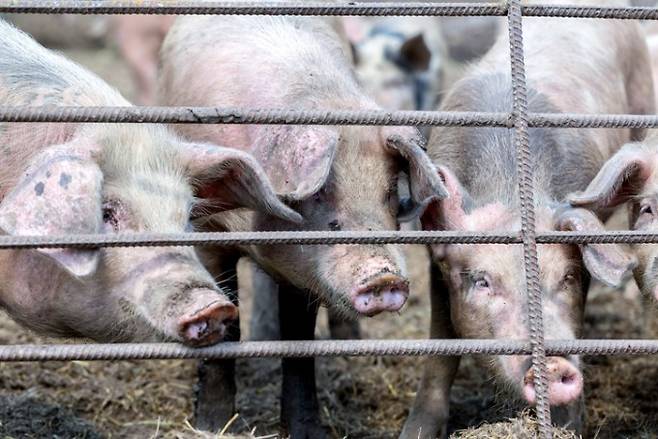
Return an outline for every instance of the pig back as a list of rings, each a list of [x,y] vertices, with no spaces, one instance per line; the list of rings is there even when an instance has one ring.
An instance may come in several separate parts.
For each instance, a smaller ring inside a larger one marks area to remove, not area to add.
[[[218,106],[222,107],[316,109],[332,105],[347,108],[362,98],[352,68],[346,42],[335,30],[337,25],[335,21],[308,17],[238,17],[205,16],[178,18],[166,39],[161,53],[162,63],[159,91],[161,103],[167,105]],[[235,148],[248,149],[254,142],[272,132],[272,126],[240,125],[204,125],[200,126],[177,126],[178,130],[188,137],[200,141],[211,141]]]
[[[645,113],[653,111],[652,90],[645,44],[636,23],[626,22],[528,18],[524,20],[524,43],[528,90],[529,111],[535,113]],[[451,167],[473,196],[487,202],[505,200],[513,205],[517,202],[516,151],[507,129],[446,127],[435,129],[432,134],[429,149],[434,161]],[[529,129],[536,189],[547,198],[560,200],[569,192],[584,189],[605,161],[622,145],[632,138],[629,129]],[[508,35],[503,33],[495,45],[482,61],[474,66],[450,93],[444,102],[443,109],[450,111],[481,111],[510,112],[512,105]]]
[[[13,106],[51,106],[72,105],[79,106],[102,105],[129,105],[123,98],[101,80],[76,64],[42,47],[25,34],[0,19],[0,105]],[[4,196],[6,190],[12,186],[31,158],[42,149],[48,146],[63,143],[70,139],[79,126],[75,124],[41,123],[12,123],[0,122],[0,147],[2,151],[0,158],[0,196]]]

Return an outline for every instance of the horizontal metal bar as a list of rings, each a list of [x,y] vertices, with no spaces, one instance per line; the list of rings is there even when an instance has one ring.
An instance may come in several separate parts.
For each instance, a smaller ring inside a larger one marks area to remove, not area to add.
[[[388,3],[349,1],[209,1],[187,0],[149,1],[136,0],[126,1],[87,0],[4,0],[0,6],[0,12],[11,13],[34,13],[119,14],[183,14],[187,15],[204,14],[227,15],[287,15],[328,16],[351,15],[374,16],[394,15],[403,16],[482,16],[487,15],[504,16],[507,10],[505,2],[494,2],[478,4],[464,3],[408,2]]]
[[[503,16],[507,14],[507,6],[505,1],[477,4],[462,3],[410,2],[385,3],[350,1],[325,1],[281,2],[275,3],[263,1],[208,1],[188,0],[146,1],[138,0],[109,2],[105,0],[88,0],[83,2],[78,0],[5,0],[0,5],[0,13],[35,13],[58,14],[66,13],[85,14],[172,14],[187,15],[204,14],[227,15],[294,15],[317,16],[338,16],[343,15],[360,16]],[[642,19],[653,20],[658,19],[658,9],[647,7],[600,7],[589,5],[585,6],[575,4],[571,5],[522,5],[523,16],[560,17],[614,19]]]
[[[138,234],[99,234],[56,236],[0,236],[0,249],[55,248],[78,248],[156,246],[202,246],[213,245],[222,246],[245,245],[316,245],[339,244],[418,244],[441,243],[466,244],[484,243],[495,244],[511,244],[522,243],[518,234],[470,233],[435,231],[359,231],[323,232],[303,231],[301,232],[230,232],[165,234],[142,233]]]
[[[589,5],[587,6],[577,5],[575,1],[573,5],[526,5],[522,6],[522,12],[524,16],[567,18],[587,18],[610,19],[635,19],[654,20],[658,19],[658,8],[652,7],[626,7],[622,6],[602,7]]]
[[[482,233],[447,231],[342,231],[338,232],[324,231],[299,231],[297,232],[219,232],[164,234],[146,233],[124,234],[96,234],[57,236],[0,236],[0,249],[61,248],[134,247],[191,246],[279,245],[324,245],[349,244],[522,244],[522,239],[519,233]],[[648,233],[632,231],[607,231],[598,233],[590,232],[546,232],[537,235],[537,242],[541,244],[636,243],[658,243],[658,233]]]
[[[478,355],[530,355],[531,349],[529,341],[519,340],[448,339],[444,340],[345,340],[228,342],[205,348],[196,349],[173,343],[83,344],[23,345],[0,345],[0,362],[66,360],[193,359],[205,358],[216,359],[234,358],[372,356]],[[547,355],[637,355],[658,353],[658,340],[547,340],[545,344]]]
[[[0,106],[0,122],[65,122],[104,123],[170,123],[193,124],[270,124],[341,125],[377,125],[450,126],[496,126],[507,127],[511,126],[509,113],[450,112],[418,111],[393,111],[307,110],[225,108],[201,107],[16,107]]]
[[[320,110],[254,109],[200,107],[21,107],[0,106],[0,122],[67,122],[90,123],[170,123],[193,124],[269,124],[284,125],[291,124],[314,125],[383,125],[438,126],[512,127],[512,118],[510,113],[418,111],[376,111]],[[529,118],[529,127],[580,128],[647,128],[658,127],[658,115],[619,115],[605,114],[601,115],[562,113],[530,113]]]

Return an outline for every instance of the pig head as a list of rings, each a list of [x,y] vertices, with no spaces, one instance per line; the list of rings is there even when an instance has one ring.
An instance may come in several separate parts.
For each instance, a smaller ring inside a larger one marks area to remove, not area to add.
[[[409,128],[341,127],[319,127],[297,126],[275,128],[267,135],[255,141],[252,151],[267,173],[275,189],[305,219],[300,225],[256,213],[251,221],[240,226],[257,230],[397,230],[400,211],[397,187],[397,177],[401,169],[409,173],[414,204],[407,216],[418,215],[432,200],[444,198],[445,191],[437,173],[423,149],[423,143],[417,130]],[[397,246],[387,245],[300,245],[296,246],[255,246],[248,249],[251,256],[271,273],[301,288],[311,290],[336,307],[337,312],[350,316],[362,315],[371,316],[384,311],[397,311],[404,305],[409,292],[403,256]],[[238,220],[230,215],[223,222],[228,229],[236,229]]]
[[[64,144],[45,148],[32,159],[29,166],[0,204],[0,227],[5,234],[20,236],[76,235],[80,234],[179,233],[192,230],[189,217],[239,207],[252,207],[298,222],[300,217],[279,201],[260,167],[248,154],[211,145],[185,144],[158,132],[159,139],[166,147],[149,144],[148,136],[133,136],[128,148],[134,148],[134,155],[81,135]],[[27,326],[50,334],[87,336],[102,341],[157,339],[178,340],[194,346],[212,344],[223,338],[227,322],[237,317],[237,310],[199,261],[192,247],[141,247],[133,249],[108,247],[17,250],[1,259],[0,274],[3,278],[1,300],[12,316]]]
[[[440,266],[449,289],[451,318],[455,330],[460,337],[484,339],[529,339],[528,302],[523,261],[523,248],[518,245],[484,245],[432,245],[432,257]],[[573,339],[581,335],[585,301],[590,275],[610,285],[619,285],[635,264],[634,258],[617,245],[601,244],[574,245],[544,244],[538,246],[539,274],[544,320],[544,334],[547,339]],[[425,229],[456,230],[466,232],[519,232],[520,220],[517,208],[497,203],[476,206],[465,189],[460,184],[449,169],[441,167],[440,171],[450,196],[427,209],[422,221]],[[549,358],[549,402],[557,406],[573,403],[582,396],[583,380],[577,356]],[[554,204],[540,204],[537,209],[537,231],[602,231],[603,225],[593,213],[587,210]],[[487,362],[504,387],[531,404],[535,403],[530,356],[496,356]]]

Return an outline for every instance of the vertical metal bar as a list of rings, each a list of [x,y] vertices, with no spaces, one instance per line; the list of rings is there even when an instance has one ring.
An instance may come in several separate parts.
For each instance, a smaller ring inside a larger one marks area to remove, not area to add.
[[[533,180],[528,131],[528,108],[523,45],[522,14],[520,0],[508,0],[508,19],[510,47],[513,103],[514,140],[517,151],[517,169],[519,188],[521,219],[521,229],[524,251],[524,264],[529,307],[529,321],[532,352],[532,363],[537,401],[536,408],[539,424],[540,436],[551,439],[552,435],[550,407],[547,394],[546,352],[544,342],[544,333],[542,299],[539,277],[539,270],[537,250]]]

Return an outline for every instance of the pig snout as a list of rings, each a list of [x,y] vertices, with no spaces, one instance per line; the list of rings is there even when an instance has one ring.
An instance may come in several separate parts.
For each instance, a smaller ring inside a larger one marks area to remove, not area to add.
[[[566,405],[575,401],[581,396],[583,388],[583,378],[581,373],[578,368],[565,358],[561,357],[549,357],[547,360],[548,386],[549,404],[556,406]],[[523,395],[527,402],[533,406],[536,402],[536,394],[534,384],[534,372],[531,366],[527,371],[524,378]]]
[[[189,310],[178,320],[178,333],[184,343],[195,347],[205,346],[217,343],[224,339],[229,325],[238,318],[238,308],[229,301],[223,297],[217,298],[217,293],[211,290],[207,291],[214,296],[213,301],[199,308],[198,306]],[[191,294],[197,293],[197,291],[192,291]]]
[[[400,310],[405,303],[409,294],[408,280],[392,274],[384,274],[373,279],[352,292],[351,296],[352,304],[358,313],[368,316],[373,316],[384,311],[393,312]]]

